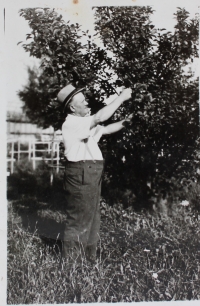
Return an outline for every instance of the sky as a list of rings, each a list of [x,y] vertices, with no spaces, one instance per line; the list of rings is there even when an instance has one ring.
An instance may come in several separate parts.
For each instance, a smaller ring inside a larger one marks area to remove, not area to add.
[[[113,5],[114,2],[117,5],[151,5],[155,11],[151,18],[156,27],[161,28],[165,28],[170,31],[173,31],[173,27],[176,22],[173,15],[176,11],[177,6],[185,7],[190,13],[193,18],[198,11],[198,0],[185,1],[173,0],[163,1],[151,0],[147,1],[141,0],[133,0],[116,1],[110,0],[102,1],[88,1],[84,0],[58,1],[28,0],[24,1],[20,0],[14,2],[6,0],[5,9],[5,33],[4,37],[5,41],[5,47],[4,51],[6,70],[6,80],[5,93],[7,109],[13,111],[20,111],[22,104],[17,95],[17,91],[21,90],[27,83],[27,66],[33,67],[34,65],[38,66],[38,60],[28,55],[21,46],[16,44],[20,41],[25,41],[26,35],[30,30],[28,23],[24,18],[19,16],[19,9],[27,7],[54,7],[58,13],[62,14],[64,20],[66,21],[70,20],[72,23],[76,22],[82,25],[82,29],[85,30],[89,29],[92,35],[94,21],[92,7],[92,5]],[[79,2],[75,4],[72,2]]]

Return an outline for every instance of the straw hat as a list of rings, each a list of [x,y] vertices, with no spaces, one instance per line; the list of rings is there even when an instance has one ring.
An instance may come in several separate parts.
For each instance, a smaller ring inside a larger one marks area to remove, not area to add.
[[[73,85],[69,84],[67,85],[59,91],[58,95],[57,96],[57,97],[59,101],[60,102],[61,102],[63,107],[63,111],[64,111],[66,107],[73,97],[78,93],[84,90],[85,88],[86,87],[82,88],[75,88]]]

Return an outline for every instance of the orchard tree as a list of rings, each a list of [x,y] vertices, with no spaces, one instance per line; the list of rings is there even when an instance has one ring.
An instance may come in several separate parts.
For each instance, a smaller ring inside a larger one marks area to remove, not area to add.
[[[186,73],[186,69],[193,59],[198,56],[198,19],[189,19],[189,13],[179,8],[175,15],[177,22],[173,34],[165,29],[156,29],[150,19],[153,12],[152,7],[121,7],[100,7],[94,8],[96,37],[98,35],[102,42],[102,48],[97,46],[88,32],[82,32],[78,24],[65,23],[61,16],[51,9],[23,9],[20,13],[28,22],[32,32],[26,36],[28,41],[23,46],[27,52],[41,60],[41,70],[35,85],[30,82],[26,88],[19,93],[25,103],[28,116],[33,116],[45,126],[51,124],[57,129],[61,126],[63,119],[56,97],[59,90],[69,82],[76,86],[87,86],[86,94],[91,106],[95,112],[103,106],[103,98],[115,93],[115,88],[119,86],[131,87],[133,91],[132,98],[128,101],[116,112],[111,121],[119,120],[129,113],[133,113],[133,121],[126,129],[107,138],[102,144],[103,149],[106,145],[106,157],[107,165],[105,174],[107,189],[130,190],[139,198],[146,202],[150,195],[162,189],[169,191],[176,183],[176,175],[180,177],[183,161],[191,160],[198,135],[198,80],[194,79],[192,73]],[[80,41],[83,36],[88,41],[84,44]],[[29,94],[32,87],[32,103]],[[188,168],[186,162],[184,169]]]
[[[40,69],[37,72],[29,69],[28,73],[29,77],[28,84],[19,93],[20,98],[24,101],[24,110],[29,118],[39,125],[45,127],[52,125],[55,129],[59,129],[64,119],[61,109],[56,97],[59,90],[68,83],[70,83],[77,87],[81,87],[86,86],[86,94],[93,111],[95,112],[104,105],[102,96],[109,86],[110,93],[115,93],[114,88],[110,88],[107,78],[106,71],[102,73],[104,67],[109,65],[109,59],[104,51],[97,47],[92,40],[91,36],[86,32],[81,31],[79,24],[70,24],[69,20],[67,23],[63,20],[62,16],[57,14],[54,9],[44,8],[29,8],[20,10],[20,15],[26,19],[32,31],[26,35],[27,42],[23,43],[23,47],[30,55],[35,57],[41,61]],[[81,43],[80,37],[86,37],[86,44]],[[101,68],[101,76],[99,73],[99,68]]]
[[[134,113],[133,122],[128,129],[107,140],[107,180],[110,181],[110,185],[133,190],[137,196],[146,201],[152,192],[157,192],[162,189],[168,191],[174,187],[174,177],[181,166],[183,160],[191,160],[191,158],[198,135],[198,80],[194,79],[192,73],[185,73],[185,69],[198,55],[198,19],[189,20],[189,13],[180,7],[175,15],[177,23],[173,34],[165,29],[156,29],[149,19],[153,11],[151,7],[95,7],[96,30],[99,34],[106,50],[111,51],[114,57],[112,64],[112,70],[118,77],[115,84],[128,86],[133,89],[132,99],[120,108],[115,118],[120,119],[128,113]]]

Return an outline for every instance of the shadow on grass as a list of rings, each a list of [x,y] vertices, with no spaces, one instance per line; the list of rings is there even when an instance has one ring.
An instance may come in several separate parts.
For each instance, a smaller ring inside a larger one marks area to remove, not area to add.
[[[43,162],[39,165],[37,169],[33,170],[30,161],[26,160],[16,162],[15,171],[8,179],[7,190],[7,197],[9,202],[8,211],[8,222],[13,222],[13,224],[17,223],[18,225],[32,233],[37,230],[37,235],[47,239],[62,240],[64,228],[65,216],[65,199],[63,191],[63,171],[54,174],[53,186],[50,185],[50,171],[48,165]]]
[[[34,197],[28,196],[21,196],[18,200],[10,201],[8,209],[8,222],[16,223],[22,226],[22,228],[27,230],[32,233],[37,231],[37,235],[42,237],[46,237],[47,239],[62,240],[64,229],[65,216],[64,203],[64,199],[63,195],[57,195],[56,200],[56,203],[54,197],[53,197],[47,201],[41,201]]]

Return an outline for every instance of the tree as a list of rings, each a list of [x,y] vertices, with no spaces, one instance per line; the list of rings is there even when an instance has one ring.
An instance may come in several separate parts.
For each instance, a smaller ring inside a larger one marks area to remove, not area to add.
[[[174,33],[168,32],[164,29],[156,29],[149,19],[152,12],[152,7],[95,7],[96,29],[102,39],[105,49],[113,53],[112,69],[118,78],[113,86],[122,85],[131,86],[133,90],[132,99],[124,106],[119,109],[116,119],[123,118],[127,112],[133,112],[134,119],[130,128],[109,139],[107,146],[107,178],[110,182],[110,185],[132,190],[145,202],[153,190],[157,192],[162,189],[168,191],[174,186],[172,178],[182,164],[182,160],[191,160],[198,135],[198,80],[194,79],[192,73],[186,75],[184,68],[198,56],[198,19],[189,20],[188,13],[180,7],[175,15],[177,20]],[[148,185],[149,181],[152,187],[150,191]]]
[[[98,7],[94,8],[96,22],[95,27],[96,33],[102,41],[103,47],[101,48],[94,44],[93,39],[88,32],[82,32],[79,25],[66,23],[54,10],[37,8],[21,10],[20,14],[28,21],[32,31],[26,38],[32,40],[22,46],[31,55],[41,59],[41,74],[37,81],[38,85],[30,83],[26,89],[19,94],[25,103],[30,116],[43,119],[42,125],[53,123],[54,127],[59,128],[63,119],[56,98],[57,93],[68,81],[77,86],[88,85],[86,94],[95,113],[103,104],[103,97],[115,93],[115,88],[122,85],[133,89],[132,98],[116,112],[111,121],[121,119],[128,113],[134,113],[134,120],[127,128],[119,133],[107,138],[102,144],[106,149],[106,158],[107,162],[106,173],[107,185],[109,189],[132,190],[138,198],[145,202],[153,192],[174,188],[173,177],[178,173],[183,161],[191,160],[198,135],[198,80],[194,79],[192,73],[186,73],[186,68],[198,54],[198,19],[189,19],[189,13],[180,7],[175,15],[177,20],[174,33],[169,32],[164,29],[156,29],[149,19],[153,11],[151,7]],[[28,103],[28,93],[32,86],[39,103]],[[84,46],[79,39],[83,36],[87,37],[87,42]]]
[[[81,32],[79,24],[75,24],[65,23],[61,15],[59,15],[53,10],[46,8],[30,8],[20,10],[20,15],[26,19],[32,31],[26,35],[27,42],[23,44],[23,47],[29,54],[41,60],[40,71],[35,71],[28,69],[29,81],[27,86],[18,93],[24,104],[24,110],[29,118],[41,126],[46,127],[52,124],[56,130],[60,128],[64,119],[62,112],[56,97],[59,90],[68,83],[70,83],[77,87],[87,86],[86,94],[93,111],[95,112],[104,105],[102,95],[104,88],[107,88],[108,81],[98,74],[99,67],[108,64],[109,59],[104,51],[99,48],[93,43],[90,35],[86,32]],[[84,45],[79,41],[82,36],[87,37],[87,43]],[[102,86],[96,86],[101,82]],[[111,89],[112,94],[115,89]]]
[[[19,90],[18,94],[20,98],[24,103],[23,108],[22,106],[23,111],[30,120],[31,122],[36,124],[41,127],[46,128],[50,126],[51,124],[55,125],[59,119],[55,117],[55,112],[51,117],[51,112],[47,117],[48,108],[47,108],[50,102],[54,97],[51,92],[52,88],[51,87],[56,81],[55,76],[48,77],[44,72],[42,73],[39,69],[35,68],[28,68],[28,82],[26,86],[24,86],[23,90]],[[56,118],[56,123],[55,121]]]

